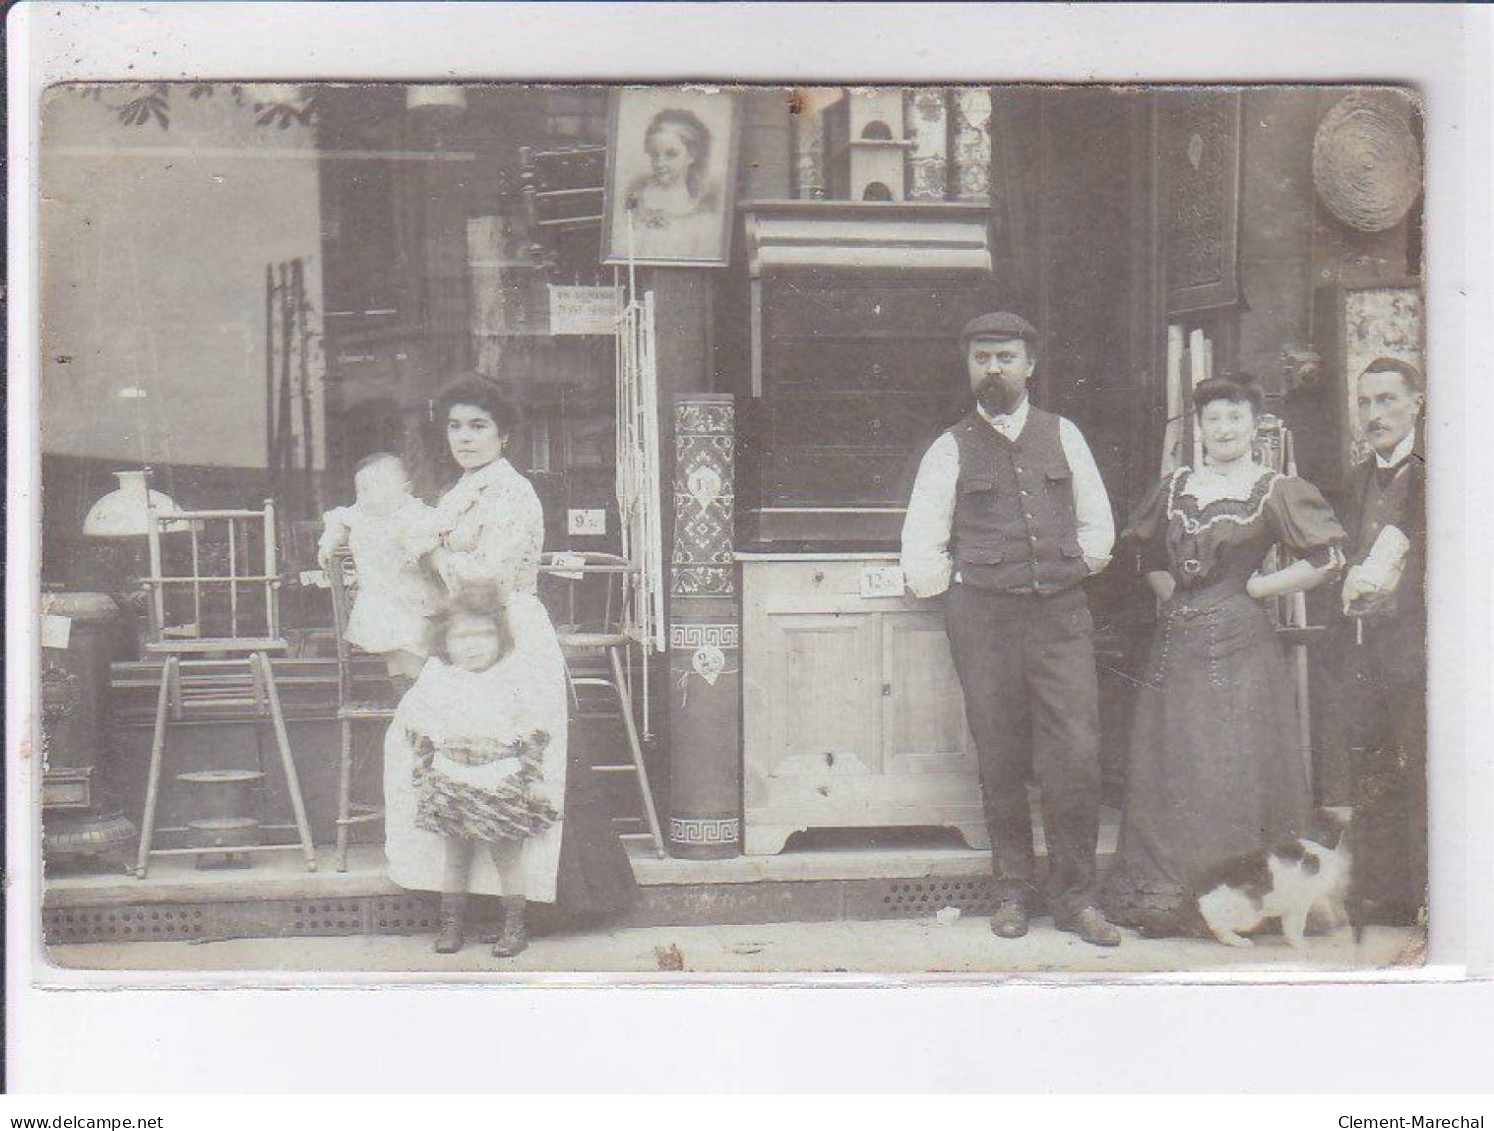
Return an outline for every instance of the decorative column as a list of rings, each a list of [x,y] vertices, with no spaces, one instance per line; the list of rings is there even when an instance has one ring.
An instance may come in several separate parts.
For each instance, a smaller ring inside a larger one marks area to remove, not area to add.
[[[987,88],[956,88],[953,92],[950,156],[952,171],[950,194],[954,200],[988,203],[990,194],[992,99]]]
[[[670,852],[679,857],[716,858],[739,855],[741,840],[740,671],[740,612],[733,554],[734,500],[734,402],[729,394],[698,393],[679,396],[674,401],[675,455],[673,485],[674,510],[669,629],[671,793],[667,838]]]
[[[904,98],[904,136],[913,144],[907,159],[907,199],[918,201],[945,201],[948,184],[947,158],[949,125],[946,92],[942,88],[922,87],[906,92]]]

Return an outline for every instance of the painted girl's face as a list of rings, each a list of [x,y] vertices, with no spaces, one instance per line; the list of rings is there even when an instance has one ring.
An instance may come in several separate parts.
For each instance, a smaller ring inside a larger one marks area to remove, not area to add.
[[[471,672],[485,671],[499,660],[502,649],[502,640],[497,624],[491,617],[465,613],[452,616],[446,627],[445,645],[447,656],[452,666]]]
[[[1206,456],[1214,463],[1227,463],[1249,455],[1256,430],[1256,418],[1250,404],[1215,399],[1204,405],[1197,416]]]
[[[693,155],[682,131],[670,125],[663,125],[649,133],[644,143],[650,160],[651,179],[662,187],[673,187],[685,177],[693,163]]]
[[[450,450],[455,461],[464,471],[478,469],[494,461],[501,455],[506,438],[500,431],[490,413],[476,406],[457,404],[450,407],[447,423],[447,437]]]

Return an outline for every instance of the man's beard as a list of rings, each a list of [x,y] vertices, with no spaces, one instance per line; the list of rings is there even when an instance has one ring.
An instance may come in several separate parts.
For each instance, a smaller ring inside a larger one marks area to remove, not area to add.
[[[1008,383],[996,376],[990,376],[978,388],[975,395],[978,402],[991,415],[1007,415],[1017,408],[1025,392],[1025,382],[1014,385]]]

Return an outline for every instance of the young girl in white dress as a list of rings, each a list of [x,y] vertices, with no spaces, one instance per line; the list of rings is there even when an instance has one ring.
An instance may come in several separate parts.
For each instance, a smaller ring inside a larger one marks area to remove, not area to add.
[[[443,839],[443,890],[465,891],[474,856],[484,847],[511,892],[522,889],[522,850],[527,840],[558,822],[561,814],[544,786],[544,765],[551,738],[525,701],[526,683],[518,670],[528,658],[517,653],[505,595],[492,583],[472,583],[458,590],[437,620],[433,654],[421,675],[421,694],[402,703],[400,720],[414,754],[410,773],[415,791],[414,826]],[[462,923],[447,915],[435,945],[437,953],[453,953],[464,944]],[[513,937],[499,940],[498,954],[516,953],[523,945],[522,935],[512,931]]]
[[[352,644],[383,657],[391,676],[406,684],[417,676],[430,650],[431,617],[441,608],[442,588],[419,561],[437,545],[437,512],[412,495],[404,462],[390,453],[379,453],[362,460],[355,473],[356,503],[326,511],[318,556],[323,569],[330,568],[333,550],[345,546],[350,550],[358,573],[358,587],[344,637]]]

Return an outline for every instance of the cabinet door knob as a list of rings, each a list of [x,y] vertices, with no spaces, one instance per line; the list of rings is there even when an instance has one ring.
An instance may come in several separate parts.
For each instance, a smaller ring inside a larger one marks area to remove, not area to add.
[[[890,697],[892,694],[892,686],[890,682],[884,682],[881,687],[881,693],[883,697]]]
[[[815,584],[819,584],[824,581],[825,575],[823,571],[817,571],[813,575],[813,580]]]

